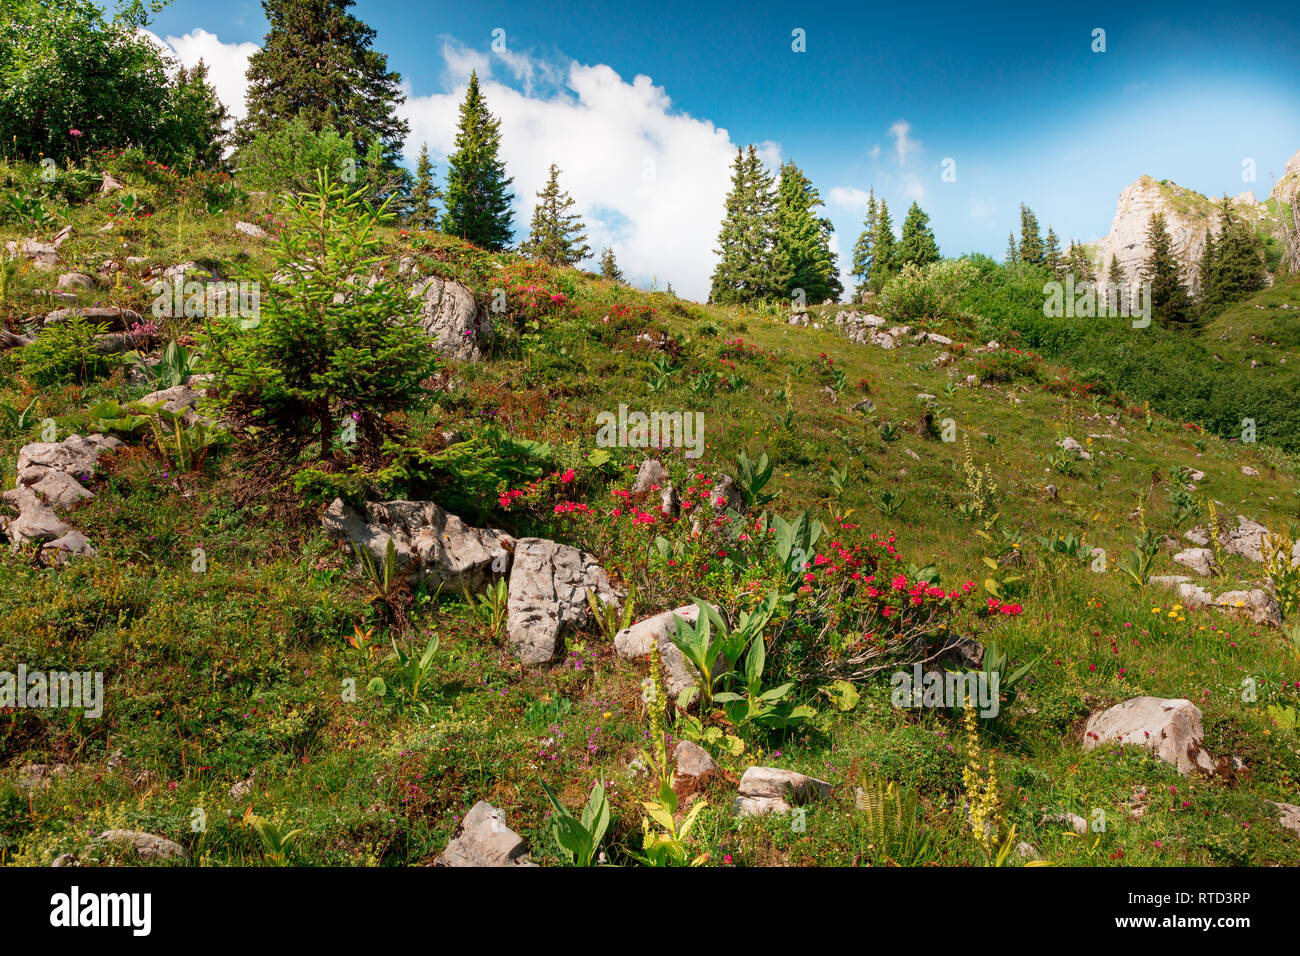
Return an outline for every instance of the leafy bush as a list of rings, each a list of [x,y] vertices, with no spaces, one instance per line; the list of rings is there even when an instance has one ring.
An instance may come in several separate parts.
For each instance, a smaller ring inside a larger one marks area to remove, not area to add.
[[[908,264],[887,282],[880,296],[880,307],[888,318],[902,321],[918,321],[924,319],[944,320],[956,317],[960,294],[976,277],[978,272],[975,266],[967,260],[943,260],[931,264],[923,269],[915,264]]]
[[[315,189],[318,171],[324,170],[334,181],[360,169],[360,161],[352,144],[331,127],[318,131],[312,129],[303,117],[297,116],[274,131],[259,133],[238,155],[238,177],[245,189],[276,193],[284,191],[306,192]]]

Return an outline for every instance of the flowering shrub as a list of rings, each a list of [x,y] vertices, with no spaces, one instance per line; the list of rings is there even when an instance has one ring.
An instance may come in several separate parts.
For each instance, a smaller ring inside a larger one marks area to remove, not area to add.
[[[1009,382],[1019,378],[1038,379],[1040,358],[1036,354],[1009,347],[990,352],[982,356],[977,366],[976,373],[981,383],[994,382]]]

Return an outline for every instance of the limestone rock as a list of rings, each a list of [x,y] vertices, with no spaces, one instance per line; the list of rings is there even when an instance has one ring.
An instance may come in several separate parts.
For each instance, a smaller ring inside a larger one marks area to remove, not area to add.
[[[1144,696],[1134,698],[1092,715],[1086,725],[1083,744],[1084,751],[1112,743],[1146,746],[1158,758],[1173,765],[1184,775],[1197,771],[1213,773],[1214,761],[1202,748],[1204,736],[1201,711],[1187,699],[1166,699]]]
[[[535,866],[529,859],[527,845],[520,835],[506,826],[504,813],[485,801],[479,801],[471,809],[457,827],[443,853],[435,859],[434,865],[442,867],[490,867]]]
[[[1215,603],[1218,608],[1244,615],[1257,624],[1275,627],[1281,627],[1283,619],[1280,607],[1274,595],[1262,589],[1228,591],[1219,596]]]
[[[254,224],[242,221],[237,221],[234,226],[236,232],[257,239],[269,239],[270,237],[263,228]]]
[[[322,516],[321,522],[327,534],[334,539],[364,549],[378,568],[383,568],[389,540],[393,541],[396,565],[414,579],[446,583],[455,590],[478,591],[508,571],[515,540],[501,530],[473,528],[432,502],[399,500],[366,503],[360,511],[337,498]]]
[[[675,789],[683,782],[701,783],[717,771],[717,766],[707,751],[691,741],[683,740],[676,745],[673,754],[675,762],[672,785]]]
[[[1278,821],[1285,828],[1300,836],[1300,806],[1292,804],[1270,801],[1279,811]]]
[[[544,664],[554,659],[561,650],[564,634],[580,625],[589,615],[586,591],[590,589],[605,603],[621,607],[622,596],[616,592],[593,556],[570,546],[539,538],[526,538],[516,541],[508,588],[507,638],[517,656],[526,664]]]
[[[771,813],[785,813],[794,806],[829,797],[833,787],[827,782],[785,769],[755,766],[746,770],[741,779],[735,807],[737,813],[744,816]]]
[[[168,839],[144,832],[119,829],[111,829],[100,834],[99,839],[124,849],[131,849],[143,860],[160,860],[183,859],[186,853],[180,845]]]
[[[649,654],[653,642],[658,644],[665,674],[665,683],[669,694],[676,699],[684,690],[697,686],[699,678],[697,671],[683,656],[680,650],[672,640],[676,628],[675,617],[692,624],[698,621],[699,605],[690,604],[643,619],[618,632],[614,640],[616,652],[623,658],[643,658]]]
[[[484,356],[484,347],[492,336],[492,321],[487,311],[479,307],[471,291],[458,283],[432,276],[416,287],[411,293],[421,299],[420,324],[434,340],[436,348],[444,357],[465,362],[480,361]]]
[[[1191,548],[1179,552],[1173,556],[1174,562],[1188,568],[1203,577],[1217,573],[1218,569],[1213,550],[1206,548]]]

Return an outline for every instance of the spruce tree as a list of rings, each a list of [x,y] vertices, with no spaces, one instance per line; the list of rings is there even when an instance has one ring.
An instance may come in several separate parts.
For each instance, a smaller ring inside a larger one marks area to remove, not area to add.
[[[1059,274],[1063,271],[1064,263],[1059,240],[1053,228],[1049,227],[1044,244],[1044,264],[1055,274]],[[1073,252],[1074,244],[1072,240],[1071,245],[1071,252]]]
[[[876,227],[872,240],[873,254],[872,262],[869,272],[869,283],[872,290],[879,292],[896,270],[895,256],[897,243],[893,231],[891,219],[886,201],[882,198],[879,203]]]
[[[1163,214],[1158,212],[1152,215],[1147,228],[1146,240],[1151,252],[1143,265],[1142,274],[1143,281],[1151,283],[1150,301],[1153,313],[1166,325],[1184,325],[1192,321],[1193,317],[1190,299],[1180,278],[1178,261],[1173,251],[1172,243]]]
[[[1261,289],[1266,283],[1266,273],[1260,240],[1248,223],[1234,213],[1225,195],[1220,210],[1219,227],[1217,239],[1212,233],[1208,234],[1199,274],[1199,292],[1201,308],[1207,312],[1212,312],[1229,303]]]
[[[617,264],[613,250],[607,247],[602,252],[599,260],[601,277],[607,280],[619,283],[625,283],[625,278]]]
[[[372,140],[380,143],[384,165],[395,169],[410,125],[396,116],[397,107],[406,100],[400,89],[400,74],[388,70],[386,56],[371,48],[377,32],[349,12],[354,0],[264,0],[262,5],[270,28],[263,45],[248,61],[247,115],[236,130],[236,146],[245,146],[259,132],[270,132],[294,116],[303,116],[315,132],[332,126],[351,142],[358,157],[368,154]]]
[[[1072,239],[1066,259],[1063,265],[1063,270],[1072,274],[1076,283],[1097,281],[1092,261],[1083,245]]]
[[[444,232],[465,239],[491,251],[502,251],[511,241],[513,234],[510,208],[515,195],[508,189],[514,179],[505,176],[505,165],[498,157],[500,145],[500,120],[490,113],[481,92],[477,75],[472,72],[465,98],[460,107],[454,153],[449,157],[442,226]]]
[[[1019,254],[1015,240],[1014,233],[1009,233],[1009,238],[1007,250],[1005,254],[1005,262],[1008,266],[1019,261]]]
[[[913,201],[904,220],[900,241],[896,250],[894,260],[899,268],[908,264],[913,264],[923,268],[931,263],[939,260],[940,256],[936,241],[929,224],[929,217],[919,206],[918,202]]]
[[[1043,265],[1045,261],[1045,255],[1038,222],[1032,210],[1022,203],[1021,208],[1021,236],[1018,255],[1019,261],[1034,265]]]
[[[192,68],[179,67],[170,84],[167,107],[161,118],[159,134],[160,142],[154,154],[159,160],[174,166],[189,165],[202,169],[221,170],[226,167],[225,148],[229,134],[226,128],[229,115],[208,78],[208,68],[202,59]]]
[[[428,231],[436,228],[438,218],[435,204],[442,198],[441,190],[434,184],[432,174],[433,167],[429,157],[427,144],[423,144],[417,162],[415,179],[409,197],[407,211],[407,222],[412,229]]]
[[[714,251],[720,256],[713,274],[709,301],[718,304],[742,304],[769,299],[781,294],[774,277],[773,254],[776,243],[775,200],[772,178],[751,144],[746,151],[739,148],[733,166],[732,187],[726,199],[725,213],[718,239],[719,248]]]
[[[843,289],[838,277],[834,254],[830,250],[829,241],[833,227],[828,219],[816,217],[815,210],[823,204],[818,192],[793,161],[782,164],[776,210],[777,237],[775,256],[775,264],[781,296],[790,297],[797,290],[802,290],[806,303],[818,303],[827,298],[838,299]]]
[[[869,193],[869,199],[861,233],[853,249],[852,275],[857,279],[860,287],[867,285],[872,259],[873,242],[878,211],[873,186]]]
[[[586,244],[585,227],[579,214],[568,212],[576,204],[568,193],[560,190],[558,183],[559,169],[553,162],[550,166],[546,185],[539,191],[531,222],[529,238],[520,246],[520,253],[555,266],[572,266],[590,255],[591,250]]]

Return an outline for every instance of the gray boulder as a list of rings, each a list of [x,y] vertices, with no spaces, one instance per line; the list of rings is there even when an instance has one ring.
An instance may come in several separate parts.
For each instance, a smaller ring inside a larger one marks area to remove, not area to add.
[[[619,657],[642,659],[649,654],[652,644],[658,644],[665,675],[665,683],[669,694],[676,699],[684,690],[697,686],[699,676],[693,665],[687,662],[671,637],[675,632],[675,617],[693,624],[698,620],[699,608],[697,604],[690,604],[646,618],[622,630],[615,636],[614,645]]]
[[[739,815],[748,816],[770,813],[785,813],[794,806],[829,797],[832,788],[830,783],[792,771],[778,768],[755,766],[746,770],[741,779],[734,809]]]
[[[1167,699],[1145,696],[1131,699],[1090,716],[1085,729],[1083,747],[1084,751],[1108,744],[1123,744],[1143,746],[1151,750],[1157,758],[1174,765],[1184,776],[1198,771],[1210,774],[1214,773],[1214,760],[1202,747],[1204,736],[1201,711],[1187,699]]]
[[[111,829],[100,834],[100,839],[121,849],[131,850],[142,860],[163,860],[182,859],[186,856],[184,849],[178,844],[168,839],[144,832],[119,829]]]
[[[321,523],[327,534],[335,540],[363,549],[378,568],[383,568],[389,541],[393,541],[396,565],[414,579],[447,584],[457,590],[479,591],[496,579],[505,575],[510,565],[514,539],[501,530],[473,528],[435,503],[424,501],[406,501],[368,502],[361,511],[336,498],[322,516]]]
[[[434,865],[441,867],[493,867],[536,866],[529,860],[527,845],[520,835],[505,825],[505,814],[485,801],[479,801],[471,809],[458,826],[443,853],[435,859]]]
[[[412,295],[421,299],[420,324],[434,340],[436,349],[446,358],[466,362],[480,361],[484,356],[484,347],[492,336],[492,321],[487,311],[479,307],[471,291],[458,283],[433,277],[426,280],[412,291]]]
[[[539,538],[524,538],[516,541],[508,588],[507,638],[516,655],[526,664],[543,664],[554,660],[561,650],[564,635],[587,620],[589,613],[586,590],[591,589],[601,601],[621,607],[622,596],[612,587],[605,572],[591,555],[570,546]]]

